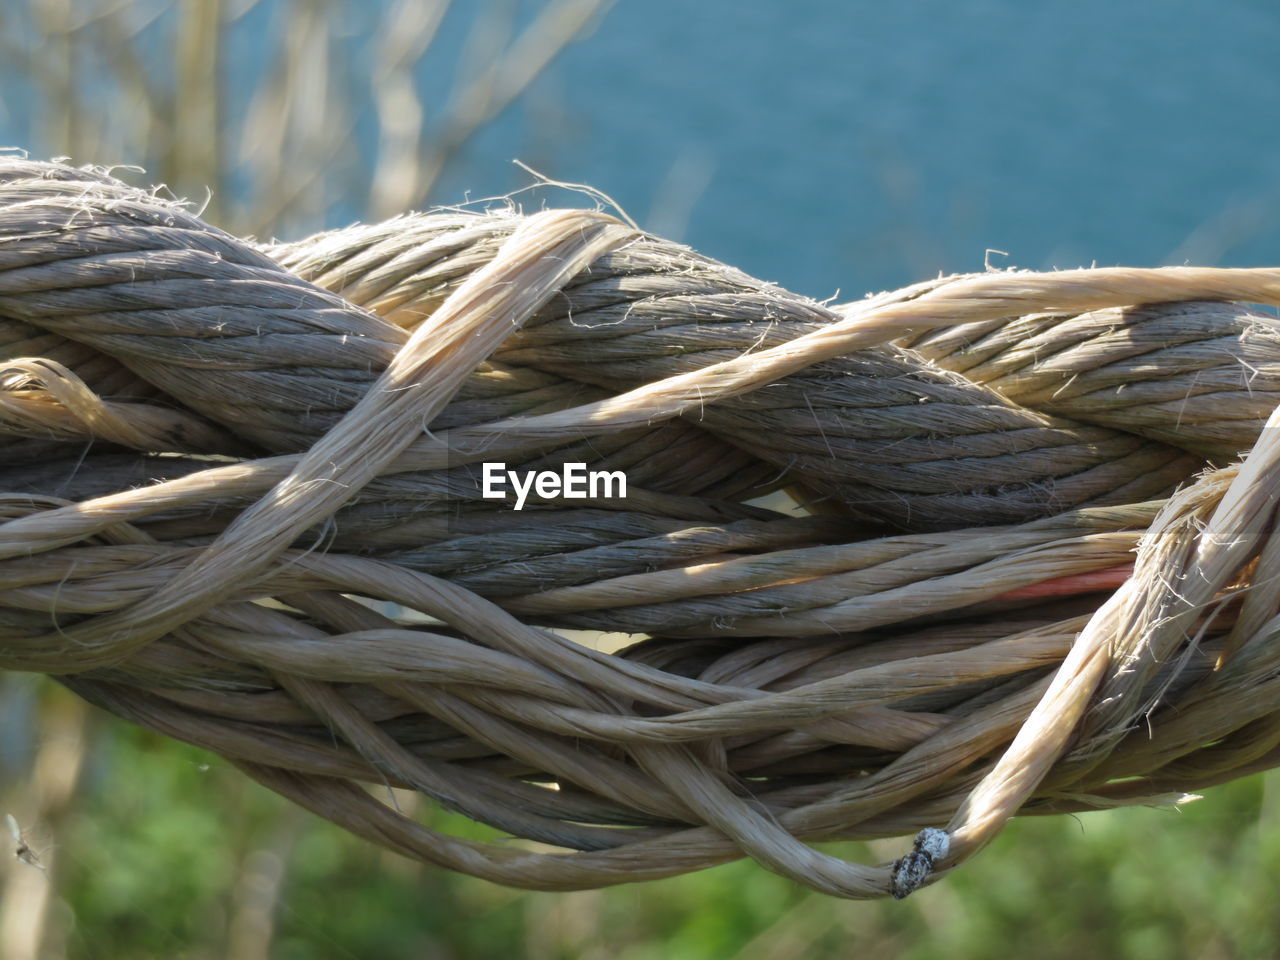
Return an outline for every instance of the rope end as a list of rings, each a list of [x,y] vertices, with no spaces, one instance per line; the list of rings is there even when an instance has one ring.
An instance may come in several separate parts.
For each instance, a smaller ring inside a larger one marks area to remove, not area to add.
[[[931,874],[937,861],[945,857],[950,850],[950,835],[946,830],[935,828],[925,828],[916,836],[912,852],[893,863],[890,891],[895,899],[902,900],[923,885]]]

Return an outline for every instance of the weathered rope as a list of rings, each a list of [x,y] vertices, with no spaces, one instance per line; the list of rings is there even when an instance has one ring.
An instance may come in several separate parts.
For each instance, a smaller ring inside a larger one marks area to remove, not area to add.
[[[1280,762],[1280,713],[1274,709],[1277,547],[1270,542],[1280,450],[1266,424],[1279,383],[1280,327],[1251,303],[1280,303],[1280,271],[1178,268],[995,274],[943,279],[837,308],[821,306],[591,211],[420,214],[280,245],[253,246],[100,172],[8,159],[0,167],[0,489],[0,668],[46,672],[113,713],[223,754],[259,781],[355,832],[411,856],[512,885],[562,890],[667,876],[744,856],[834,896],[904,895],[974,855],[1012,815],[1156,801]],[[533,497],[523,512],[482,496],[481,462],[528,471],[576,462],[628,474],[626,499]],[[499,830],[573,851],[551,854],[445,836],[403,816],[359,783],[409,787]],[[821,853],[805,841],[902,835],[929,828],[898,865],[858,866]],[[608,655],[553,631],[569,627],[630,633],[634,642]],[[814,513],[788,517],[745,501],[786,486]],[[367,600],[401,605],[395,619]]]

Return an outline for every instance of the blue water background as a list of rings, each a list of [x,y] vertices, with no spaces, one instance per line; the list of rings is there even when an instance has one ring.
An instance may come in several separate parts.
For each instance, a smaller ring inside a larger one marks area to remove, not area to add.
[[[644,225],[758,275],[814,297],[852,297],[947,271],[982,269],[988,248],[1007,251],[990,262],[1031,268],[1178,263],[1260,265],[1280,263],[1280,65],[1280,5],[1272,0],[880,0],[618,0],[590,36],[575,45],[451,167],[430,198],[439,204],[503,193],[530,180],[511,160],[517,156],[551,177],[592,184],[613,197]],[[475,21],[508,7],[526,24],[544,0],[456,0],[419,77],[430,121],[449,90]],[[283,0],[261,0],[235,23],[226,46],[239,100],[271,74],[274,38],[293,8]],[[336,65],[359,84],[375,71],[373,35],[392,0],[341,3],[321,0],[339,23],[354,53]],[[33,122],[21,78],[7,79],[0,142],[39,146],[23,139]],[[378,140],[374,110],[366,101],[352,141],[370,167]],[[355,199],[334,206],[327,226],[342,225],[363,213]]]
[[[543,172],[604,189],[644,223],[757,275],[813,296],[855,296],[946,271],[981,270],[988,247],[1008,252],[990,261],[1033,268],[1181,263],[1255,265],[1280,264],[1280,5],[1266,0],[1049,0],[904,0],[900,2],[694,0],[620,0],[590,38],[568,50],[539,93],[562,104],[554,153],[538,135],[536,110],[512,110],[441,187],[445,195],[495,193],[523,180],[507,163],[532,139]]]

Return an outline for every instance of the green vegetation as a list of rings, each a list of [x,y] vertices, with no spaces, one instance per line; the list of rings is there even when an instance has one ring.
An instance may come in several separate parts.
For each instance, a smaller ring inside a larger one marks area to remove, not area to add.
[[[562,894],[516,891],[413,863],[369,846],[256,786],[220,759],[116,722],[95,724],[86,781],[57,833],[48,880],[57,892],[56,922],[65,925],[66,955],[73,958],[270,957],[279,958],[483,958],[675,960],[890,957],[908,960],[988,958],[1018,946],[1044,960],[1090,956],[1156,960],[1178,957],[1264,958],[1280,955],[1280,929],[1273,907],[1274,879],[1280,872],[1280,833],[1275,824],[1279,773],[1226,784],[1178,811],[1136,808],[1072,817],[1025,818],[1016,822],[972,864],[904,902],[846,902],[820,897],[745,861],[658,883]],[[446,811],[420,810],[431,826],[478,838],[485,829]],[[885,859],[902,850],[903,842],[832,845],[852,857]],[[37,823],[30,832],[37,852],[51,840]],[[7,870],[35,872],[14,860]]]

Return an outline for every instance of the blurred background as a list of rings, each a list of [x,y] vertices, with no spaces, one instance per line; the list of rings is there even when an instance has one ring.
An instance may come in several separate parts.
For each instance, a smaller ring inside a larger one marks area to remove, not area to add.
[[[1123,264],[1273,265],[1280,261],[1279,7],[1267,0],[1069,0],[920,0],[895,4],[853,0],[457,0],[17,0],[0,7],[0,142],[39,157],[144,168],[119,174],[195,200],[211,221],[234,232],[291,240],[320,229],[524,189],[540,174],[601,189],[646,227],[814,298],[851,299],[938,273],[1010,265],[1033,268]],[[24,675],[0,676],[0,800],[44,870],[10,856],[0,860],[0,958],[667,958],[982,958],[996,955],[1243,958],[1280,956],[1280,924],[1274,906],[1280,867],[1279,780],[1273,774],[1228,784],[1178,811],[1137,809],[1017,822],[971,866],[904,902],[849,903],[819,898],[746,862],[660,883],[565,895],[522,893],[412,864],[369,847],[253,785],[217,758],[95,714],[50,681]],[[570,191],[542,187],[519,194],[525,208],[592,202]],[[902,852],[895,844],[847,845],[838,852],[876,861]],[[466,835],[469,823],[423,808],[430,824]]]

